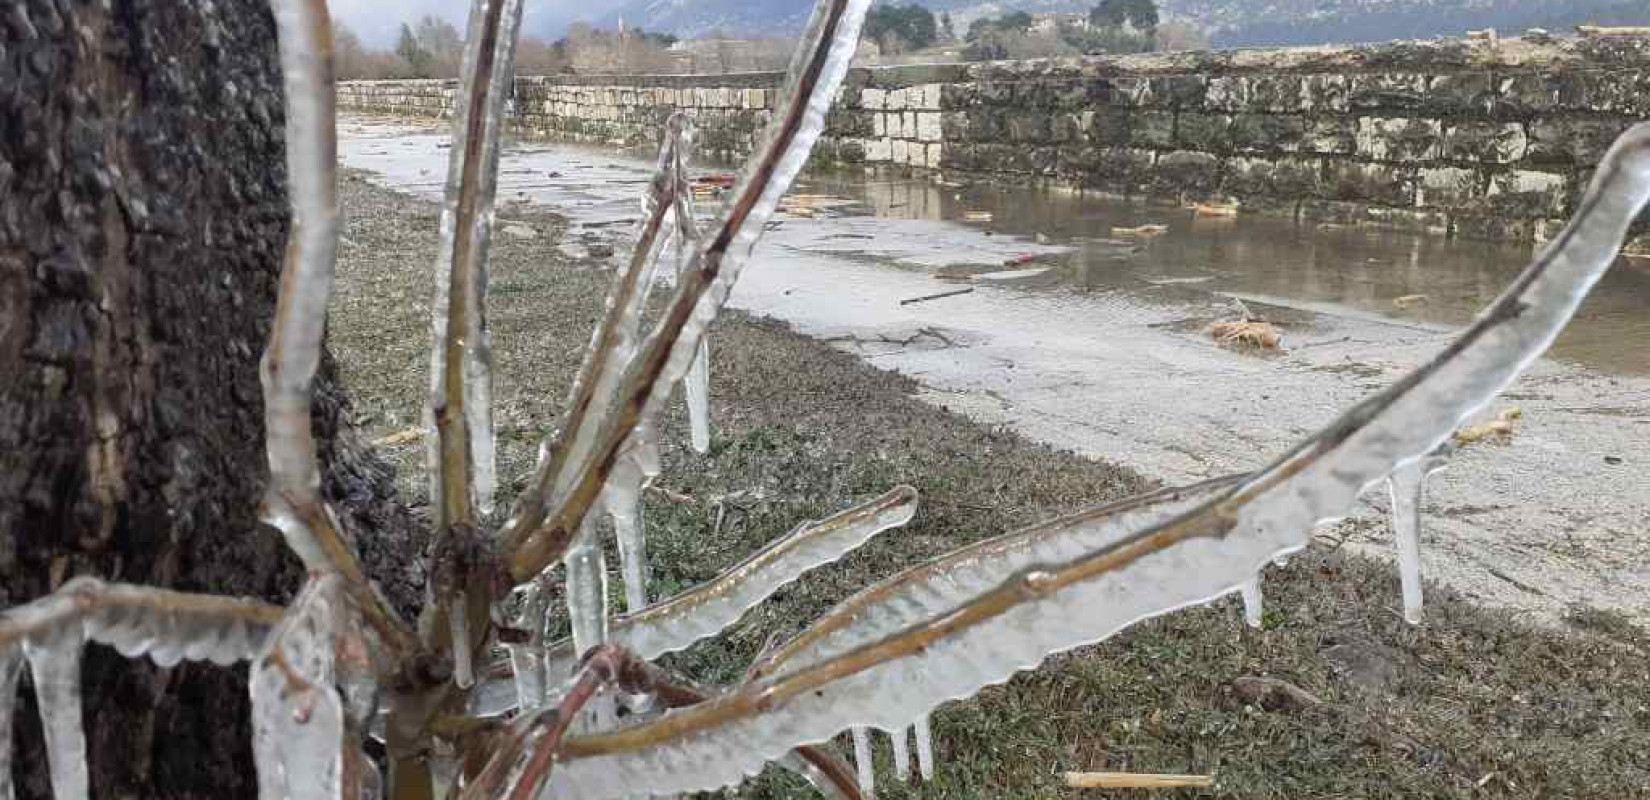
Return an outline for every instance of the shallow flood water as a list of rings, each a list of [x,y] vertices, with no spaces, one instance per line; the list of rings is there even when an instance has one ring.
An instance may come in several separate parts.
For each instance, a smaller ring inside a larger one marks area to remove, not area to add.
[[[802,178],[777,214],[730,299],[732,307],[781,319],[875,365],[917,378],[926,401],[1175,484],[1261,466],[1302,437],[1431,357],[1531,259],[1531,248],[1392,231],[1323,227],[1267,218],[1211,218],[1180,208],[994,185],[834,171]],[[1490,602],[1549,614],[1578,601],[1650,619],[1650,475],[1650,361],[1639,343],[1650,339],[1650,270],[1624,263],[1607,274],[1552,352],[1485,414],[1517,407],[1524,413],[1510,444],[1468,447],[1429,486],[1423,561],[1426,574]],[[626,252],[651,159],[592,147],[525,143],[509,148],[501,161],[499,225],[508,225],[511,201],[549,205],[570,220],[563,247],[582,261],[610,264]],[[438,197],[448,156],[444,131],[409,129],[406,124],[347,119],[341,126],[341,159],[394,187]],[[1282,348],[1261,352],[1218,346],[1204,329],[1210,322],[1236,317],[1242,308],[1281,327]],[[1381,497],[1370,495],[1350,544],[1381,554],[1391,550]],[[1138,238],[1125,229],[1166,225],[1161,236]],[[706,197],[699,210],[712,214],[718,201]]]

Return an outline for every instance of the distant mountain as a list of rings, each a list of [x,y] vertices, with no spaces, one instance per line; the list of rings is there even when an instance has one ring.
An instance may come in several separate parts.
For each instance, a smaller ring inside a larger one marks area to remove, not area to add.
[[[1576,24],[1650,25],[1650,0],[1158,0],[1166,15],[1186,18],[1210,31],[1215,44],[1223,47],[1360,42],[1462,35],[1469,29],[1494,28],[1512,36],[1531,26],[1563,31]],[[732,36],[771,36],[795,34],[806,21],[813,0],[630,0],[599,19],[601,27],[613,27],[617,22],[691,38],[719,31]],[[950,12],[959,32],[973,19],[1012,11],[1045,12],[1083,12],[1099,0],[916,0],[932,10]]]

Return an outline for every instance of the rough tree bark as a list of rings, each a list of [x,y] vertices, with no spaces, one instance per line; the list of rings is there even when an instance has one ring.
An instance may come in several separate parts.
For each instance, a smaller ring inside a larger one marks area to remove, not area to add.
[[[274,25],[264,0],[112,0],[8,0],[0,6],[0,608],[31,600],[75,575],[285,601],[300,582],[299,564],[255,514],[265,475],[257,364],[271,317],[286,232],[281,94]],[[84,675],[94,797],[250,797],[254,794],[244,672],[193,664],[166,671],[92,646]],[[394,502],[388,471],[356,445],[348,430],[348,406],[328,362],[317,384],[316,431],[324,453],[327,492],[367,551],[364,560],[396,604],[409,612],[422,589],[416,559],[424,540],[405,510]],[[49,797],[32,700],[20,712],[18,764],[24,797]]]

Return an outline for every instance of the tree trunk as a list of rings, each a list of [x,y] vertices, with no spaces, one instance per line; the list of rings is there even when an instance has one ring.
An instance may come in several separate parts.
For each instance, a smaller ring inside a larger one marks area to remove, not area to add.
[[[255,513],[265,477],[258,361],[269,327],[286,233],[281,89],[273,21],[264,0],[217,0],[214,4],[169,0],[7,0],[0,12],[0,608],[32,600],[75,575],[282,601],[298,587],[302,571],[275,531],[259,524]],[[83,685],[95,798],[250,797],[254,795],[244,669],[191,664],[165,671],[94,646],[87,653]],[[328,358],[317,383],[316,434],[322,445],[326,491],[367,551],[363,557],[395,604],[410,613],[423,583],[416,565],[423,537],[392,496],[388,471],[348,436],[348,408]],[[24,798],[49,796],[36,715],[27,698],[19,710],[18,776]]]

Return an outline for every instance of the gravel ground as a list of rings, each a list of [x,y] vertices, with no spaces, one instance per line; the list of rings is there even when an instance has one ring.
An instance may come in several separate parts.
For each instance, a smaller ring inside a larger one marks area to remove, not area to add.
[[[1389,565],[1318,546],[1266,577],[1268,609],[1264,631],[1245,629],[1235,600],[1145,623],[1101,646],[1051,659],[1043,669],[944,708],[934,716],[940,775],[926,787],[885,783],[884,797],[1075,797],[1059,785],[1059,772],[1072,769],[1210,773],[1218,778],[1208,796],[1255,798],[1356,797],[1629,797],[1650,794],[1650,636],[1620,615],[1575,607],[1558,627],[1532,625],[1513,614],[1476,607],[1443,587],[1430,586],[1424,627],[1402,624],[1396,576]],[[917,487],[924,503],[914,522],[785,590],[722,637],[671,659],[673,666],[705,681],[735,681],[770,634],[788,634],[869,581],[965,543],[1084,505],[1136,493],[1151,484],[1131,470],[1060,452],[914,399],[921,386],[769,321],[729,313],[713,329],[712,408],[715,444],[707,457],[689,451],[679,402],[664,421],[665,470],[646,506],[654,597],[666,596],[709,577],[802,519],[821,516],[904,482]],[[427,309],[438,209],[428,202],[373,186],[352,172],[342,185],[346,222],[330,333],[364,433],[375,440],[418,425],[427,372]],[[501,497],[511,497],[530,473],[539,438],[556,426],[568,383],[602,306],[611,265],[570,262],[557,245],[565,222],[538,209],[502,207],[493,251],[491,304]],[[423,446],[417,439],[384,447],[410,497],[423,498]],[[796,797],[799,785],[771,773],[745,789],[749,797]],[[1254,694],[1257,676],[1283,681],[1311,695],[1290,700]],[[891,772],[883,739],[878,768]]]

